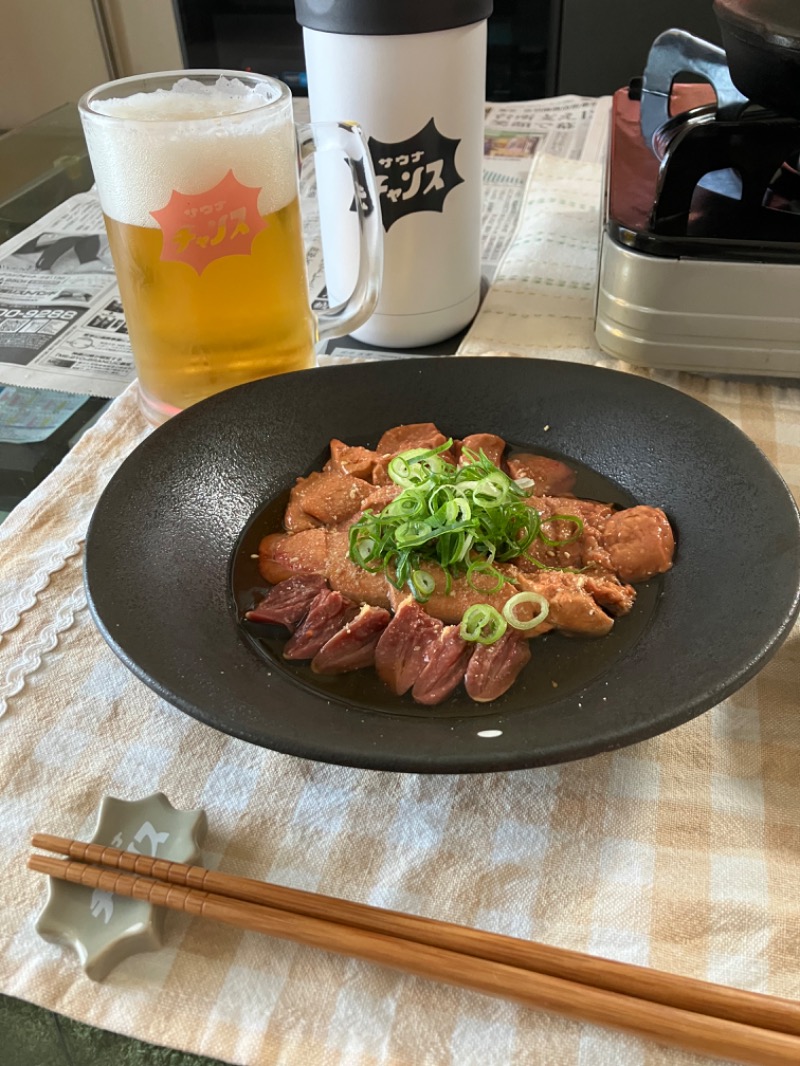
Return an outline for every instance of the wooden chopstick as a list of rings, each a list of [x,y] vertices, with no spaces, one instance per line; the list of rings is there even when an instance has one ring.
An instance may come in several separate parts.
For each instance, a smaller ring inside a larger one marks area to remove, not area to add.
[[[800,1003],[568,950],[385,909],[189,865],[161,860],[110,847],[40,833],[33,836],[33,846],[85,862],[103,865],[228,897],[339,923],[469,955],[669,1006],[800,1036]]]
[[[659,1003],[489,959],[406,938],[396,933],[376,931],[185,886],[34,854],[29,861],[30,868],[54,877],[116,893],[256,931],[397,968],[424,977],[504,997],[580,1019],[617,1028],[692,1051],[764,1066],[800,1063],[800,1039],[794,1035]],[[182,865],[152,859],[153,869]],[[117,854],[126,862],[146,858],[125,852]],[[196,867],[183,867],[195,876],[214,874]],[[75,842],[78,847],[117,851]],[[394,912],[378,912],[392,918],[405,917]],[[425,925],[445,924],[423,919]],[[37,836],[36,840],[53,838]]]

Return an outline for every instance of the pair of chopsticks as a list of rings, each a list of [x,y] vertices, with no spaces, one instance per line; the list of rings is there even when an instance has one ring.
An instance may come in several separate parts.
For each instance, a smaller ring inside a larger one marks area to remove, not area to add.
[[[714,1057],[767,1066],[800,1063],[800,1003],[460,926],[213,871],[47,834],[35,834],[32,846],[69,857],[63,860],[32,853],[29,868],[59,879],[103,890],[254,931],[388,966],[408,973],[497,996]]]

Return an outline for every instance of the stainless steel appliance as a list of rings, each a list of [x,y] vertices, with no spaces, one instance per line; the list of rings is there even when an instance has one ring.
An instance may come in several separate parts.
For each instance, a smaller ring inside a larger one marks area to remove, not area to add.
[[[769,46],[742,66],[741,59],[681,30],[666,31],[654,41],[642,76],[614,95],[606,179],[595,332],[602,349],[632,364],[711,373],[800,378],[800,98],[791,79],[797,79],[800,32],[791,39],[784,19],[780,27],[784,52],[794,45],[785,85],[767,69],[778,62],[769,26],[761,20],[759,33]],[[721,8],[759,6],[752,0],[719,0],[715,8],[722,24]],[[758,0],[762,5],[779,6],[783,0]],[[763,97],[758,101],[742,92],[743,87]]]

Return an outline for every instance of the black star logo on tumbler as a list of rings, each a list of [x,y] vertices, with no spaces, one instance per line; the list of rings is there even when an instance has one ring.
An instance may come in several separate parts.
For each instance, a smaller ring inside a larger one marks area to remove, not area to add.
[[[445,199],[450,191],[464,180],[456,169],[455,156],[460,140],[443,136],[436,127],[435,121],[432,117],[424,128],[408,139],[394,143],[386,143],[370,137],[368,142],[375,172],[384,229],[388,232],[392,225],[406,215],[419,211],[443,212]]]

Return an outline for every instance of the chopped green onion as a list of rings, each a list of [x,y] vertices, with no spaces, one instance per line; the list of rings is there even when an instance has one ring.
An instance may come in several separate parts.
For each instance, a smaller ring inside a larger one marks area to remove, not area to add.
[[[504,585],[506,580],[503,574],[498,571],[486,560],[476,560],[469,565],[466,572],[466,579],[471,588],[476,591],[489,594],[499,591]],[[484,575],[490,579],[490,584],[483,583],[479,586],[474,579],[476,575]]]
[[[435,590],[435,580],[429,572],[422,570],[415,570],[410,573],[409,582],[414,598],[421,602],[426,602]]]
[[[428,580],[416,581],[411,576],[422,571],[423,566],[440,568],[444,576],[446,596],[451,591],[453,579],[466,576],[470,586],[484,592],[495,592],[512,579],[494,565],[524,556],[537,537],[553,547],[566,544],[580,536],[584,523],[575,516],[554,516],[554,520],[570,521],[576,525],[576,534],[563,541],[550,540],[542,532],[539,512],[526,503],[526,491],[480,452],[479,456],[464,448],[460,468],[442,456],[454,442],[450,438],[435,449],[411,449],[392,458],[387,467],[391,479],[403,489],[378,515],[367,509],[349,530],[349,557],[354,564],[372,573],[383,571],[387,580],[398,590],[408,585],[416,599],[425,602]],[[492,581],[492,588],[474,582],[483,574]]]
[[[571,573],[578,574],[584,572],[585,568],[561,567],[548,565],[544,563],[527,553],[525,553],[525,559],[539,569],[545,571],[555,571],[565,573]]]
[[[477,604],[469,607],[462,618],[459,630],[460,636],[466,641],[488,645],[494,643],[502,637],[507,628],[507,623],[499,611],[487,604]]]
[[[575,524],[575,532],[571,535],[562,539],[549,539],[541,529],[539,535],[541,540],[547,545],[553,547],[565,546],[576,541],[580,537],[583,532],[584,524],[581,518],[577,516],[556,514],[547,519],[548,522],[563,521]]]
[[[503,608],[503,616],[507,622],[515,628],[521,630],[527,630],[532,629],[544,622],[549,612],[549,604],[545,597],[535,592],[520,592],[509,598]],[[527,620],[521,619],[517,613],[517,608],[525,604],[534,605],[539,609],[533,617]]]
[[[395,539],[398,547],[404,548],[420,546],[436,536],[437,532],[433,524],[429,521],[415,519],[405,522],[395,530]]]
[[[441,445],[432,449],[412,449],[395,456],[388,464],[387,471],[394,482],[406,488],[425,483],[430,476],[442,473],[449,464],[444,460],[440,458],[440,454],[452,447],[453,442],[451,437]]]
[[[405,455],[397,455],[388,463],[387,471],[392,480],[403,487],[410,487],[424,479],[425,472],[422,470],[413,471]]]
[[[408,519],[421,516],[425,511],[424,500],[415,494],[403,492],[387,505],[383,512],[387,516],[396,516]]]
[[[383,569],[384,562],[381,556],[380,545],[371,534],[368,528],[355,526],[350,527],[349,536],[349,553],[351,560],[364,569],[373,572],[377,572]],[[372,517],[369,511],[364,514]]]

